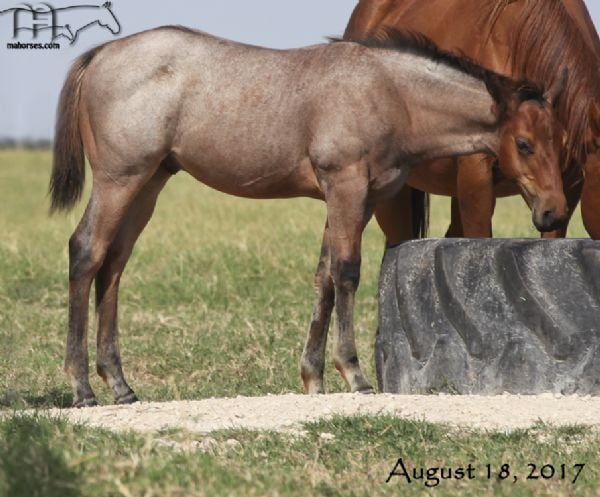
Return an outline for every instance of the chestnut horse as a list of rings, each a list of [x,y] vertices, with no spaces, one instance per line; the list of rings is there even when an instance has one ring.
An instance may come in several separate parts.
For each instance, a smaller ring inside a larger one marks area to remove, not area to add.
[[[515,77],[552,83],[560,79],[564,67],[568,68],[570,76],[563,99],[557,109],[557,116],[565,128],[565,161],[568,165],[563,176],[570,212],[576,207],[583,186],[582,210],[585,224],[592,237],[600,239],[600,154],[587,150],[585,137],[597,137],[598,121],[597,103],[599,94],[598,59],[600,42],[583,0],[427,0],[360,0],[347,27],[345,39],[366,37],[384,26],[421,31],[446,49],[459,51],[495,71]],[[491,220],[495,204],[495,197],[522,194],[528,202],[526,190],[501,174],[494,159],[488,155],[475,155],[429,162],[414,170],[407,183],[423,191],[453,197],[452,223],[447,236],[479,237],[492,235]],[[426,222],[425,205],[410,203],[418,194],[407,186],[394,198],[379,207],[376,216],[390,243],[421,236],[425,230],[421,225]],[[566,227],[544,236],[565,236]],[[586,163],[586,182],[582,185],[581,163]]]
[[[554,117],[552,103],[562,90],[553,85],[546,93],[524,80],[514,81],[442,50],[421,36],[392,32],[356,43],[340,42],[293,50],[275,50],[239,44],[182,27],[162,27],[108,43],[81,55],[69,72],[59,103],[53,170],[50,187],[53,209],[70,209],[81,196],[84,178],[84,152],[93,172],[92,194],[85,213],[69,242],[69,318],[65,368],[74,389],[74,406],[93,406],[97,401],[90,385],[87,344],[88,302],[91,283],[95,279],[97,315],[97,371],[113,390],[119,404],[138,400],[124,378],[118,345],[117,308],[119,280],[136,241],[152,214],[158,195],[172,174],[181,169],[213,188],[234,195],[261,199],[305,196],[326,201],[327,213],[321,256],[316,275],[317,298],[301,362],[301,373],[307,393],[323,393],[324,355],[330,316],[334,306],[338,318],[333,347],[335,365],[354,393],[374,391],[361,371],[355,345],[353,322],[354,296],[359,282],[362,232],[378,203],[400,190],[413,164],[442,157],[485,152],[500,156],[504,175],[528,186],[535,224],[548,229],[567,216],[559,165],[561,127]],[[524,146],[536,151],[536,155],[521,153]]]

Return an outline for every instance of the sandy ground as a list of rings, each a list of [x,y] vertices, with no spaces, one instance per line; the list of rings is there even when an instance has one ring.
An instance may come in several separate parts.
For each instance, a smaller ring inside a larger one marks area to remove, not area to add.
[[[63,416],[72,421],[119,431],[133,430],[143,432],[150,432],[166,429],[183,429],[191,432],[202,433],[227,429],[244,429],[290,431],[301,429],[303,423],[338,415],[346,416],[387,414],[403,418],[446,423],[460,427],[489,429],[503,431],[530,426],[538,421],[556,425],[580,424],[600,426],[600,397],[563,397],[546,394],[538,396],[521,396],[505,395],[493,397],[436,395],[428,396],[372,395],[337,394],[317,396],[291,395],[252,397],[239,397],[227,399],[208,399],[196,401],[178,401],[163,403],[139,403],[129,406],[109,406],[81,409],[50,410],[48,414]]]

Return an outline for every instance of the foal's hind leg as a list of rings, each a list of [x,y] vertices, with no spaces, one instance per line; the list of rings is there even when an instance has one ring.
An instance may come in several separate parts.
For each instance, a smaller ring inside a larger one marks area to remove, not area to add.
[[[161,167],[149,182],[142,189],[129,208],[116,236],[108,249],[105,259],[95,278],[96,294],[96,309],[98,320],[97,343],[97,372],[113,390],[115,394],[115,399],[118,404],[134,403],[138,400],[135,394],[125,380],[122,368],[118,342],[118,329],[117,308],[119,284],[121,276],[135,244],[139,236],[152,216],[158,195],[170,177],[170,173]]]
[[[301,360],[301,374],[306,394],[317,394],[324,393],[323,377],[324,373],[325,350],[330,319],[334,304],[335,291],[330,269],[330,253],[328,235],[328,226],[326,225],[324,232],[320,258],[315,277],[315,286],[317,293],[317,298],[315,303],[308,334]]]
[[[117,178],[100,173],[94,179],[91,197],[83,218],[69,241],[69,322],[65,362],[65,370],[71,381],[74,392],[74,406],[79,407],[95,405],[96,399],[89,383],[89,370],[87,344],[88,305],[91,283],[102,264],[108,249],[117,232],[123,218],[130,204],[147,180],[147,176],[142,174]]]

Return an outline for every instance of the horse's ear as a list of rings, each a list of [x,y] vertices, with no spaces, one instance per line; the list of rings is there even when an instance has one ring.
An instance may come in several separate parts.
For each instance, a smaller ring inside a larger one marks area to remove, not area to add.
[[[103,4],[104,9],[105,8],[110,9],[112,6],[112,2],[110,1],[108,1]]]
[[[553,107],[557,107],[561,97],[564,92],[566,88],[569,76],[569,70],[565,67],[562,72],[561,75],[546,92],[544,96],[545,100],[549,102]]]

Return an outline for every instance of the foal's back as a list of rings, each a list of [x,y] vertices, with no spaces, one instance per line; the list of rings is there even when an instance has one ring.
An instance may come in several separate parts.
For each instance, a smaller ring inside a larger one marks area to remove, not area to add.
[[[106,45],[93,59],[82,85],[83,103],[94,140],[99,137],[122,155],[130,154],[128,162],[137,168],[141,150],[147,163],[172,151],[182,167],[204,183],[225,192],[250,197],[321,196],[310,162],[309,151],[314,145],[315,135],[358,136],[364,137],[371,125],[368,115],[389,113],[389,106],[382,102],[377,109],[375,96],[385,94],[377,85],[387,85],[381,66],[368,48],[352,44],[319,45],[295,50],[276,50],[240,44],[184,28],[166,27],[149,31]],[[361,153],[355,139],[343,143],[332,143],[326,153],[345,155]]]

